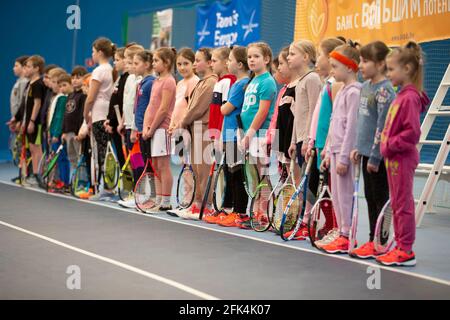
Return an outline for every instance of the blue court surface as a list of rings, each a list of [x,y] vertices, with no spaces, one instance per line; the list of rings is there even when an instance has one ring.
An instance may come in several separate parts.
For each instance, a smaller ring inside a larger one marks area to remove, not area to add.
[[[114,203],[78,200],[68,196],[49,194],[39,189],[27,189],[8,182],[18,171],[10,164],[0,164],[0,299],[165,299],[169,300],[212,299],[242,300],[265,299],[450,299],[450,209],[441,206],[437,213],[427,215],[417,233],[415,249],[418,262],[415,268],[393,268],[381,267],[372,260],[366,261],[356,260],[344,255],[329,256],[316,250],[306,241],[285,242],[270,232],[262,233],[219,226],[171,217],[164,213],[148,215],[121,208]],[[360,197],[360,212],[359,243],[367,240],[368,221],[365,200]],[[180,168],[174,167],[174,176]]]

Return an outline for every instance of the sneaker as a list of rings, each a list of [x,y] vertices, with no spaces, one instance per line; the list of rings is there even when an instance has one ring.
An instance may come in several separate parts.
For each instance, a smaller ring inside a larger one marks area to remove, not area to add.
[[[38,185],[38,181],[35,175],[33,174],[31,175],[25,180],[26,184],[30,186],[34,186]]]
[[[214,214],[208,215],[202,219],[204,220],[204,221],[210,224],[216,224],[220,222],[228,216],[228,214],[221,212],[222,213],[215,212]]]
[[[237,227],[236,220],[240,216],[236,213],[230,213],[224,218],[216,223],[220,226],[229,227]]]
[[[252,225],[250,217],[249,217],[245,215],[245,217],[241,217],[241,222],[238,222],[238,226],[240,229],[249,230],[253,230]]]
[[[329,231],[327,235],[326,235],[321,239],[314,242],[314,243],[317,248],[321,248],[321,247],[330,243],[337,239],[340,235],[339,231],[337,229],[333,229]]]
[[[87,200],[94,195],[93,190],[91,187],[88,192],[82,192],[78,194],[78,197],[81,199]]]
[[[348,238],[343,236],[339,236],[337,239],[330,243],[321,247],[321,249],[327,253],[331,254],[344,253],[348,253],[349,247],[349,240]]]
[[[373,242],[367,242],[360,247],[351,251],[349,255],[356,258],[365,259],[375,258],[379,255],[375,249],[374,244]]]
[[[131,209],[135,209],[136,208],[136,204],[135,199],[133,194],[130,194],[125,200],[121,200],[117,201],[117,205],[118,204],[122,207]]]
[[[194,205],[193,205],[191,210],[189,211],[187,215],[187,219],[192,220],[199,220],[200,210],[201,209]],[[203,216],[208,216],[213,214],[214,212],[215,211],[207,207],[204,209]]]
[[[308,226],[306,224],[302,223],[299,229],[296,233],[292,239],[293,240],[306,240],[309,236]],[[294,231],[295,230],[291,230],[291,231],[284,233],[284,237],[287,238],[289,238],[292,234]]]
[[[182,208],[178,207],[177,208],[170,210],[166,211],[167,214],[173,217],[180,217],[179,214],[180,211],[183,210]]]
[[[408,253],[399,248],[395,248],[386,254],[378,257],[377,256],[376,260],[379,264],[387,266],[403,266],[412,267],[416,265],[416,261],[414,252]]]
[[[172,206],[171,205],[167,206],[163,206],[162,204],[160,205],[155,207],[155,211],[162,212],[166,212],[170,210],[172,210]]]
[[[20,184],[20,176],[18,176],[13,178],[12,177],[11,182],[18,184]]]
[[[157,209],[159,206],[152,200],[148,200],[148,201],[138,206],[136,204],[136,209],[144,213],[150,213],[158,211]]]

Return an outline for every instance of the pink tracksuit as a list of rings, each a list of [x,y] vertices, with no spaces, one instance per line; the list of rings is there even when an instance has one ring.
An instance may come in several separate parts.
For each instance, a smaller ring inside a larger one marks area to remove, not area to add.
[[[355,82],[342,88],[337,95],[333,104],[333,110],[328,139],[327,154],[330,158],[330,167],[331,181],[333,181],[332,195],[332,199],[340,234],[348,237],[351,226],[353,192],[354,170],[354,166],[350,160],[350,152],[355,148],[356,142],[356,131],[358,110],[360,102],[360,93],[362,85],[358,82]],[[339,163],[349,166],[346,175],[342,176],[337,174],[336,169]]]
[[[415,224],[415,208],[413,192],[413,183],[415,170],[419,162],[419,153],[416,147],[420,137],[420,114],[425,111],[426,106],[431,102],[425,93],[419,93],[414,85],[407,85],[399,92],[397,97],[392,103],[389,109],[381,139],[381,153],[385,159],[390,193],[391,204],[394,214],[394,220],[395,240],[399,248],[405,251],[411,251],[415,238],[416,225]]]

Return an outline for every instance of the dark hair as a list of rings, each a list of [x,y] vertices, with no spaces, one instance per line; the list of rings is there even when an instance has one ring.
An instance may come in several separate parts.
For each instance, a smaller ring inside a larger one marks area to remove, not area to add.
[[[27,59],[28,61],[29,56],[19,56],[21,57],[17,57],[15,60],[15,62],[19,63],[22,67],[25,66]]]
[[[61,74],[58,78],[58,79],[57,83],[60,84],[65,82],[71,84],[71,76],[69,74],[65,73]]]
[[[274,58],[272,62],[273,65],[275,65],[275,68],[278,68],[279,64],[279,58],[278,56]]]
[[[203,47],[199,49],[198,48],[198,52],[201,52],[204,56],[206,60],[207,61],[211,61],[212,57],[212,49],[207,47]]]
[[[106,58],[110,58],[113,57],[117,48],[115,44],[112,43],[110,39],[102,37],[94,41],[93,46],[96,50],[103,53]]]
[[[345,37],[341,36],[337,36],[336,39],[340,40],[345,43],[347,43],[347,41]]]
[[[71,73],[71,76],[75,76],[82,77],[88,73],[87,69],[85,67],[81,66],[78,66],[74,67]]]
[[[412,69],[411,79],[418,91],[423,91],[423,74],[424,56],[421,47],[416,42],[410,41],[404,46],[399,48],[395,48],[392,52],[388,54],[388,57],[392,57],[397,59],[397,62],[403,66],[410,65]]]
[[[155,53],[168,67],[168,69],[171,73],[173,71],[175,64],[177,52],[175,48],[162,47],[158,49],[157,49]]]
[[[144,51],[137,52],[135,55],[135,57],[137,57],[142,61],[146,63],[149,63],[149,69],[147,70],[152,70],[153,54],[150,50],[142,50]]]
[[[360,51],[360,54],[363,59],[372,61],[376,63],[384,62],[390,50],[384,42],[380,41],[374,41],[362,47]],[[385,68],[384,72],[385,70],[386,72],[386,66]]]
[[[185,48],[180,49],[178,53],[177,54],[177,58],[181,56],[182,57],[188,60],[193,63],[195,62],[195,52],[190,48],[185,47]]]
[[[243,46],[234,46],[231,51],[230,53],[232,54],[238,63],[242,63],[246,72],[247,71],[249,70],[247,55],[247,48]]]
[[[290,47],[288,46],[283,48],[282,48],[278,56],[280,56],[281,55],[286,62],[287,60],[287,56],[289,55],[289,51]]]
[[[45,63],[45,62],[44,58],[38,55],[33,55],[26,60],[26,62],[31,62],[34,68],[38,67],[39,69],[39,74],[42,75],[44,71]]]

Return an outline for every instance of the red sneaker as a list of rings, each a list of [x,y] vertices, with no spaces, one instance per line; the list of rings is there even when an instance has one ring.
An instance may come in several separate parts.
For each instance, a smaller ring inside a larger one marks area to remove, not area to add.
[[[349,239],[341,235],[335,240],[329,244],[327,245],[322,246],[321,249],[327,253],[331,254],[342,253],[348,253],[349,247]]]
[[[299,229],[292,239],[293,240],[306,240],[309,236],[309,232],[308,227],[306,224],[302,223]],[[289,238],[292,234],[294,231],[295,230],[291,230],[291,231],[284,233],[284,237],[287,238]]]
[[[412,267],[416,265],[416,261],[414,252],[412,251],[408,253],[399,248],[395,248],[386,254],[378,257],[377,256],[376,261],[380,264],[387,266],[405,266]]]
[[[217,222],[218,225],[226,227],[237,227],[236,222],[236,221],[239,217],[239,215],[235,213],[231,213],[221,220],[222,221]]]
[[[367,242],[360,247],[351,251],[349,255],[356,258],[365,259],[376,258],[379,254],[375,249],[374,244],[373,242]]]

